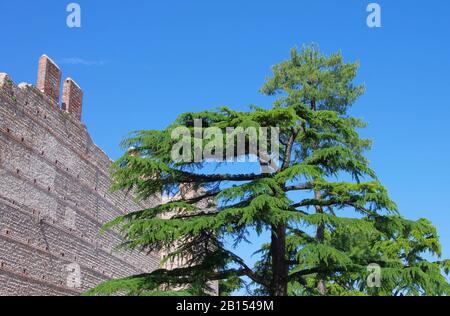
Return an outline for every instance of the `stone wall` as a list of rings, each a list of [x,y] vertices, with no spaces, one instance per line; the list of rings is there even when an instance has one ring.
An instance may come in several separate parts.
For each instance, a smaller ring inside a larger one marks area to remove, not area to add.
[[[40,58],[37,87],[27,84],[15,85],[6,74],[0,74],[0,295],[77,295],[105,280],[151,271],[158,267],[160,256],[156,254],[150,255],[134,251],[117,251],[113,248],[120,243],[120,236],[114,231],[98,234],[102,224],[123,213],[147,207],[160,202],[157,198],[144,204],[137,204],[131,197],[119,192],[112,194],[108,192],[110,184],[108,170],[111,160],[92,141],[85,127],[81,122],[83,92],[71,78],[64,80],[62,106],[59,102],[61,71],[51,59],[44,55]]]

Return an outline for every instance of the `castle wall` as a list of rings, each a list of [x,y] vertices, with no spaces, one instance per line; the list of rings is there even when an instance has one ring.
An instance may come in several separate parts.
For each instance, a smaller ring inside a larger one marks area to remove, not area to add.
[[[108,193],[110,183],[108,172],[111,161],[92,141],[85,127],[81,122],[83,92],[72,79],[65,79],[63,89],[63,105],[59,106],[60,69],[45,55],[40,58],[37,87],[26,84],[15,85],[6,74],[0,74],[0,295],[77,295],[105,280],[151,271],[158,267],[160,255],[142,253],[135,251],[118,251],[114,249],[121,241],[117,231],[109,231],[103,234],[98,233],[102,224],[124,213],[148,207],[160,201],[156,199],[139,204],[122,192]]]

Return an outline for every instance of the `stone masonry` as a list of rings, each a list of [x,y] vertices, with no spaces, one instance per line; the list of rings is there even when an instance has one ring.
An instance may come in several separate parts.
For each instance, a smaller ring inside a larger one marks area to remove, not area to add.
[[[64,80],[61,107],[59,103],[61,71],[51,59],[44,55],[40,58],[37,87],[27,84],[15,85],[6,74],[0,74],[0,295],[77,295],[105,280],[151,271],[159,266],[159,254],[149,255],[135,251],[118,251],[113,248],[121,242],[117,231],[109,231],[103,234],[99,233],[102,224],[126,212],[144,208],[160,202],[157,198],[144,204],[135,202],[132,197],[119,192],[113,194],[108,191],[110,184],[108,171],[111,161],[92,141],[85,127],[81,122],[83,92],[71,78]]]

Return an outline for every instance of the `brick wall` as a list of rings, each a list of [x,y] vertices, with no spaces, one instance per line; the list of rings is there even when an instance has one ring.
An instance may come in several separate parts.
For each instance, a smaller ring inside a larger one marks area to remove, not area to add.
[[[149,255],[135,251],[117,251],[113,248],[120,243],[120,238],[116,231],[99,234],[100,225],[120,214],[153,205],[160,201],[155,199],[139,205],[123,193],[109,193],[108,168],[111,161],[92,141],[85,127],[81,122],[83,92],[72,79],[65,79],[63,88],[62,105],[58,104],[61,70],[44,54],[39,62],[37,87],[27,84],[15,85],[6,74],[0,74],[0,295],[77,295],[105,280],[151,271],[159,266],[159,254]]]

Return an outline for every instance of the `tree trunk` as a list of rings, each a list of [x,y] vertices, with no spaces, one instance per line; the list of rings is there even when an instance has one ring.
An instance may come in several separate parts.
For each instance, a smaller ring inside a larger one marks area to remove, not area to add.
[[[324,275],[319,273],[317,276],[317,282],[316,286],[318,291],[321,295],[326,295],[327,291],[325,279]],[[320,224],[317,228],[316,235],[316,237],[319,243],[323,243],[325,238],[325,226],[324,224]],[[321,192],[316,190],[315,189],[314,195],[315,193],[315,199],[321,200]],[[321,206],[316,206],[316,213],[323,213],[323,210]]]
[[[322,295],[326,295],[327,291],[325,279],[325,276],[322,274],[318,274],[317,277],[317,281],[316,285],[318,292]],[[323,243],[323,242],[325,238],[325,226],[324,224],[320,224],[317,228],[316,235],[316,237],[319,243]],[[317,107],[315,98],[311,102],[311,108],[313,111],[317,111]],[[317,190],[314,191],[315,199],[320,200],[321,198],[321,192]],[[316,213],[323,213],[323,210],[321,206],[316,206],[315,209],[316,209]],[[313,149],[317,148],[318,144],[314,144]]]
[[[272,296],[287,296],[288,270],[288,265],[286,259],[286,228],[284,224],[281,224],[272,226],[271,244],[272,266],[273,275],[271,287],[270,291]]]

